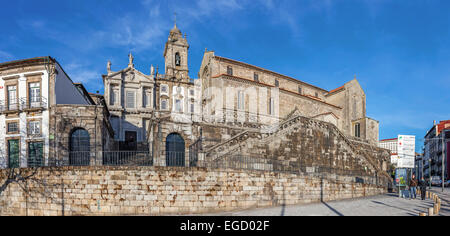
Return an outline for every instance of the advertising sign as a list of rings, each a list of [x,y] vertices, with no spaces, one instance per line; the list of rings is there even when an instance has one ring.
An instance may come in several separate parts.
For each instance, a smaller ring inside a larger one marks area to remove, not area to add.
[[[414,168],[415,166],[415,136],[407,135],[399,135],[398,138],[398,154],[399,158],[398,163],[398,168]]]
[[[395,181],[395,185],[397,186],[401,186],[402,187],[406,186],[407,182],[407,173],[406,169],[396,169]]]
[[[391,155],[391,163],[395,165],[397,165],[398,164],[399,156],[397,155]]]

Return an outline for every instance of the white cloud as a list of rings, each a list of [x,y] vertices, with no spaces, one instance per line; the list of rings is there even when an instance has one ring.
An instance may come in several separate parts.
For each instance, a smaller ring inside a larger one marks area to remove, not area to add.
[[[90,69],[90,67],[86,65],[77,62],[73,62],[64,66],[64,69],[74,83],[82,83],[85,85],[101,85],[101,73],[95,70]]]

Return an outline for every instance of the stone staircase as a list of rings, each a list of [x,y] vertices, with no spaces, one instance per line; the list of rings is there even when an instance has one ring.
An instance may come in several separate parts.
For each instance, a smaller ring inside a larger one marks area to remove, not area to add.
[[[285,119],[279,124],[274,125],[267,129],[259,131],[244,131],[223,142],[217,144],[209,148],[205,152],[205,160],[211,162],[218,162],[223,158],[230,155],[239,154],[245,155],[249,154],[244,151],[247,147],[251,147],[254,143],[265,144],[275,142],[276,139],[297,131],[302,128],[319,127],[327,130],[338,138],[340,143],[346,146],[357,159],[361,160],[364,165],[367,166],[370,172],[380,174],[390,179],[390,175],[383,169],[383,165],[375,159],[378,157],[372,149],[379,149],[367,143],[362,143],[360,144],[350,139],[346,136],[333,124],[301,116],[296,112],[294,111]]]

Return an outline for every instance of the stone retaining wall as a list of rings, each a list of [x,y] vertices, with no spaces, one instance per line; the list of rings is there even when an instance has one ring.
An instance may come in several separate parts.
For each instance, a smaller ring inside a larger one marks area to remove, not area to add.
[[[282,173],[251,171],[224,170],[196,168],[152,167],[76,167],[48,168],[39,168],[35,173],[30,169],[22,169],[21,177],[29,177],[27,181],[14,182],[8,185],[4,191],[0,193],[0,215],[151,215],[207,213],[294,204],[317,202],[322,199],[326,201],[362,197],[386,193],[386,188],[355,182],[355,178],[330,176],[323,177]],[[4,184],[9,170],[0,170],[0,186]]]

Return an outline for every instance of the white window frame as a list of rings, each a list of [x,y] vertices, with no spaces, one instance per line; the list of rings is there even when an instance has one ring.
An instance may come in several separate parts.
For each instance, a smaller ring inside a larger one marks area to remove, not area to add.
[[[31,120],[33,121],[28,121],[28,134],[31,135],[40,135],[41,133],[41,129],[40,131],[41,125],[41,121],[37,120]]]
[[[119,91],[118,90],[116,87],[117,86],[111,86],[110,91],[110,105],[112,105],[113,106],[118,104]]]
[[[16,85],[8,85],[7,88],[8,109],[13,110],[17,109],[18,107],[18,100],[17,96],[18,90],[18,86]],[[15,89],[12,89],[13,88]]]
[[[29,83],[29,88],[28,86],[29,92],[29,102],[30,107],[39,107],[41,100],[41,86],[40,82],[32,82],[34,83]]]
[[[126,98],[126,104],[125,102],[126,108],[132,109],[135,109],[136,107],[136,92],[134,91],[129,90],[125,92]],[[133,96],[133,100],[131,104],[129,100],[129,97],[130,99],[129,94],[132,94]],[[132,104],[132,107],[129,105]]]
[[[19,123],[18,121],[16,122],[11,122],[7,123],[7,125],[6,129],[7,133],[18,133],[19,131]],[[11,131],[10,129],[10,125],[14,125],[15,126],[15,130]]]
[[[166,99],[162,99],[161,102],[160,106],[161,110],[167,111],[168,109],[168,100]],[[163,106],[163,102],[165,105],[166,106]]]
[[[151,89],[144,89],[143,98],[143,107],[146,108],[150,108],[152,103],[151,99],[152,97]]]
[[[163,95],[163,94],[168,95],[169,93],[169,86],[165,84],[161,84],[160,89],[160,94]],[[164,87],[166,91],[163,91],[163,89]]]

